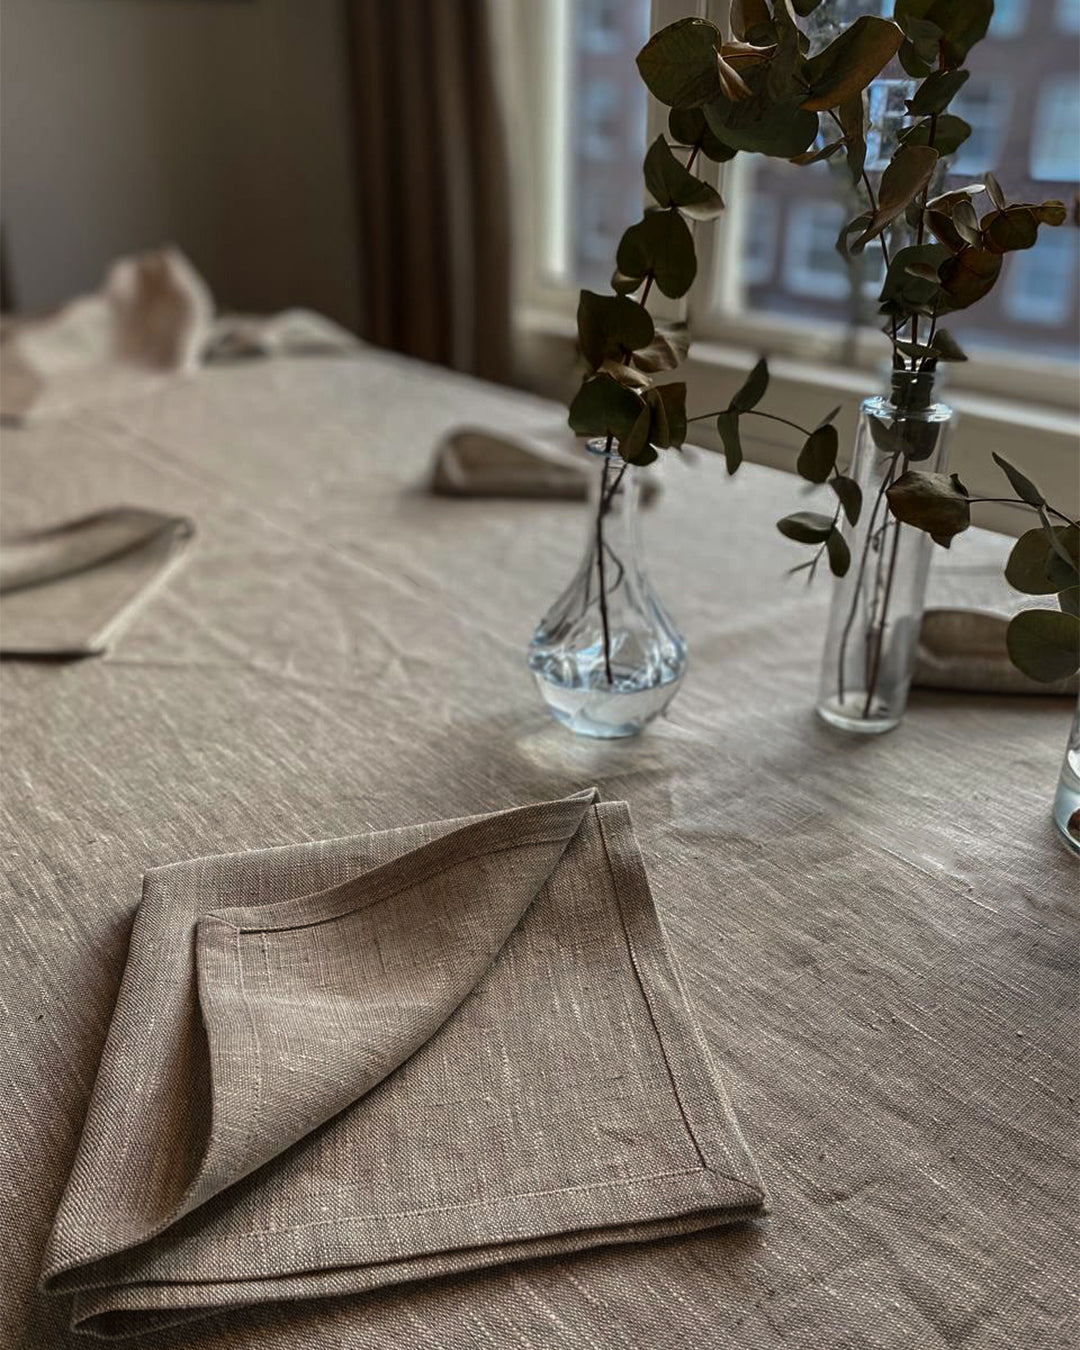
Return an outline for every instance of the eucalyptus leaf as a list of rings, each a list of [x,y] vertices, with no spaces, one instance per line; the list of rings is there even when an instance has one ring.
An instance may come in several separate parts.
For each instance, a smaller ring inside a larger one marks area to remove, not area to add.
[[[730,401],[728,410],[738,413],[748,412],[758,404],[767,390],[769,379],[769,374],[766,360],[762,357],[755,365],[743,384]]]
[[[940,283],[948,298],[950,306],[955,309],[966,308],[980,300],[993,288],[1001,269],[1002,254],[975,247],[967,247],[958,254],[948,258],[940,267]]]
[[[813,483],[823,483],[827,481],[835,466],[839,445],[838,433],[833,425],[825,425],[814,430],[807,439],[799,454],[796,465],[796,469],[800,476]]]
[[[1025,532],[1017,539],[1010,552],[1005,569],[1005,580],[1015,589],[1023,593],[1033,595],[1049,595],[1060,589],[1062,585],[1050,576],[1051,561],[1057,558],[1052,552],[1047,536],[1042,528],[1035,528]],[[1073,543],[1078,532],[1072,527],[1055,526],[1054,530],[1061,542],[1068,550],[1070,532],[1074,536]]]
[[[677,159],[662,135],[650,147],[644,162],[645,186],[661,207],[676,207],[692,218],[703,220],[714,218],[723,211],[724,205],[719,193],[710,185],[695,177]]]
[[[850,261],[848,239],[851,234],[863,231],[870,223],[872,216],[870,212],[865,212],[845,224],[841,229],[835,245],[836,250],[845,261]]]
[[[654,323],[647,310],[637,302],[622,296],[605,296],[586,290],[581,290],[577,315],[578,334],[582,353],[590,365],[596,370],[608,357],[620,358],[624,352],[631,352],[648,346],[654,336]]]
[[[808,544],[819,544],[825,542],[833,530],[833,522],[830,516],[814,512],[797,512],[783,518],[777,522],[777,527],[781,534],[797,542]]]
[[[624,233],[617,250],[617,267],[620,275],[642,279],[651,274],[662,293],[672,299],[679,298],[689,290],[696,274],[696,258],[692,236],[682,216],[675,210],[648,211],[643,219]]]
[[[971,135],[971,125],[962,118],[953,114],[944,113],[939,115],[935,123],[929,118],[919,121],[899,134],[898,139],[904,145],[930,145],[930,130],[934,131],[934,148],[942,158],[953,155]]]
[[[718,71],[718,51],[721,40],[721,33],[713,24],[698,18],[690,17],[679,20],[656,33],[637,55],[637,63],[640,74],[649,91],[662,103],[670,107],[682,108],[699,106],[717,95],[721,89]]]
[[[681,322],[657,327],[652,342],[634,352],[630,358],[633,365],[644,372],[653,373],[674,369],[686,358],[689,348],[689,330],[687,324]]]
[[[989,171],[984,174],[986,190],[997,210],[1005,210],[1007,205],[1004,193],[995,175]]]
[[[652,422],[649,406],[642,405],[629,432],[618,441],[618,453],[627,462],[638,465],[649,463],[657,457],[655,451],[650,450],[649,439]]]
[[[807,110],[817,112],[839,107],[867,88],[896,54],[904,37],[902,30],[893,22],[871,15],[862,15],[821,52],[806,63],[805,72],[810,92],[802,105]]]
[[[800,17],[808,17],[822,2],[822,0],[792,0],[792,4],[795,11]]]
[[[996,210],[984,216],[980,223],[982,241],[987,248],[1000,253],[1028,249],[1036,244],[1038,233],[1038,221],[1033,211],[1023,206],[1015,206],[1000,210]]]
[[[868,241],[880,234],[928,184],[938,161],[937,152],[929,147],[904,145],[900,147],[883,174],[878,194],[878,203],[869,225],[851,246],[853,252],[860,252]]]
[[[834,576],[841,577],[845,576],[849,569],[851,560],[850,548],[840,532],[834,527],[830,532],[825,541],[830,570]]]
[[[931,344],[931,348],[938,358],[950,362],[964,362],[968,360],[967,355],[949,331],[943,327],[938,327]]]
[[[1080,577],[1080,533],[1075,526],[1054,527],[1044,513],[1040,513],[1043,532],[1050,545],[1046,565],[1047,576],[1057,589],[1074,584]]]
[[[686,385],[681,381],[654,386],[645,396],[645,401],[653,415],[652,443],[661,448],[676,447],[683,445],[687,432],[686,401]]]
[[[1057,596],[1060,609],[1065,613],[1080,617],[1080,585],[1074,585],[1060,591]]]
[[[856,480],[843,475],[838,475],[830,480],[830,485],[840,502],[848,522],[854,526],[857,522],[861,511],[862,501],[862,491]]]
[[[620,441],[629,436],[643,408],[643,401],[639,395],[605,373],[585,379],[570,406],[569,425],[576,434],[590,436],[611,435]]]
[[[797,100],[775,102],[764,92],[757,92],[749,99],[735,102],[722,95],[705,105],[704,111],[709,126],[718,139],[737,150],[761,153],[773,157],[790,159],[806,151],[817,136],[819,125],[817,114],[801,109]]]
[[[1057,199],[1053,199],[1030,207],[1040,224],[1046,224],[1054,227],[1063,225],[1068,217],[1068,213],[1064,203]]]
[[[898,428],[871,414],[869,420],[872,440],[879,451],[891,455],[903,455],[907,453],[908,445],[901,432]]]
[[[886,491],[889,508],[896,519],[930,534],[936,541],[947,547],[952,537],[968,528],[970,524],[970,506],[967,494],[957,476],[908,469]]]
[[[924,81],[911,100],[907,101],[907,107],[913,115],[921,117],[943,112],[969,78],[970,72],[963,70],[948,70],[933,73]]]
[[[985,36],[993,13],[993,0],[896,0],[894,15],[897,22],[907,30],[913,19],[931,22],[940,28],[949,64],[954,66],[962,63],[971,47]]]
[[[734,148],[726,145],[717,138],[708,126],[701,108],[677,109],[670,110],[668,122],[669,134],[676,143],[697,147],[711,161],[720,163],[730,161],[737,152]]]
[[[1018,497],[1026,503],[1038,509],[1045,507],[1046,503],[1045,498],[1035,484],[1020,471],[996,452],[992,452],[992,457],[995,463],[1001,468]]]
[[[741,443],[738,412],[729,410],[719,413],[716,423],[723,447],[728,473],[734,474],[743,461],[743,451]]]
[[[732,33],[739,39],[746,39],[747,35],[757,26],[771,23],[771,17],[768,0],[731,0],[729,20]]]
[[[1068,612],[1040,609],[1023,611],[1012,619],[1006,632],[1006,643],[1010,659],[1015,666],[1037,682],[1052,683],[1071,676],[1080,665],[1080,619]]]
[[[866,93],[861,89],[853,98],[841,103],[837,110],[837,116],[846,140],[846,158],[849,173],[853,184],[859,183],[864,170],[867,151],[866,132],[867,120]]]

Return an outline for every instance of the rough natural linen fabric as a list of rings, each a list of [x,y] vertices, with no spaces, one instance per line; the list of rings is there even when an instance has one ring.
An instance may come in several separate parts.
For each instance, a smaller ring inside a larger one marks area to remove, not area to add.
[[[194,527],[190,519],[135,507],[115,507],[57,525],[7,536],[0,540],[0,652],[14,656],[79,657],[100,654],[172,571],[193,537]]]
[[[77,1292],[73,1324],[98,1335],[124,1337],[185,1319],[210,1308],[353,1292],[530,1257],[682,1233],[755,1215],[764,1205],[761,1183],[690,1016],[659,926],[625,803],[600,804],[592,794],[428,828],[181,863],[147,873],[127,965],[79,1151],[45,1259],[46,1288]]]
[[[574,502],[446,500],[421,489],[433,448],[453,425],[498,425],[515,435],[559,414],[554,405],[370,351],[358,359],[280,361],[216,368],[135,406],[4,435],[3,524],[14,528],[131,500],[198,520],[200,546],[109,653],[95,662],[0,665],[2,732],[0,980],[0,1341],[39,1350],[78,1350],[64,1299],[34,1294],[50,1229],[70,1174],[124,967],[142,873],[181,859],[342,836],[558,798],[595,783],[606,799],[629,800],[656,904],[692,1005],[770,1190],[772,1217],[725,1229],[538,1259],[358,1294],[221,1313],[144,1339],[153,1350],[946,1350],[1070,1350],[1076,1339],[1077,872],[1050,823],[1050,805],[1074,706],[1068,700],[914,690],[905,723],[892,735],[858,742],[833,734],[812,715],[829,586],[808,590],[782,578],[790,558],[773,522],[790,505],[792,478],[748,464],[731,480],[713,456],[664,462],[664,498],[644,523],[651,578],[691,643],[692,667],[669,716],[630,744],[585,743],[555,726],[539,704],[522,656],[534,621],[578,564],[588,521]],[[975,532],[951,550],[972,565],[1005,557],[1007,540]]]

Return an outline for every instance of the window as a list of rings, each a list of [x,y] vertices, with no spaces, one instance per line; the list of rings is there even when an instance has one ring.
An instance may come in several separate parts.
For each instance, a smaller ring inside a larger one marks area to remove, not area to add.
[[[1056,13],[1056,19],[1057,27],[1063,32],[1073,34],[1080,33],[1080,0],[1057,0]]]
[[[778,217],[779,212],[775,202],[756,195],[750,204],[750,216],[747,222],[743,277],[744,282],[750,286],[762,285],[772,278],[775,266]]]
[[[526,179],[531,196],[521,206],[532,246],[523,261],[524,316],[532,330],[569,342],[578,286],[608,290],[619,238],[641,214],[645,196],[640,169],[647,142],[662,131],[667,115],[647,100],[634,58],[652,30],[694,11],[726,25],[726,0],[532,0],[514,11],[525,16],[533,45],[523,49],[525,75],[513,87],[522,91],[530,146],[537,146],[537,163]],[[685,301],[669,302],[654,293],[649,307],[668,317],[683,312],[692,324],[702,364],[721,360],[721,349],[766,350],[823,366],[813,378],[842,387],[878,370],[884,357],[877,303],[883,268],[880,248],[873,244],[849,268],[834,250],[840,225],[865,209],[861,192],[852,186],[842,155],[808,168],[742,153],[715,171],[729,210],[715,223],[697,227],[699,280]],[[1071,62],[1077,43],[1061,34],[1080,25],[1080,0],[997,0],[994,39],[973,49],[973,73],[953,107],[973,127],[953,170],[968,182],[993,169],[1012,198],[1070,198],[1078,177],[1078,85]],[[949,372],[952,388],[1072,409],[1076,398],[1075,357],[1078,344],[1076,231],[1043,229],[1036,250],[1011,256],[999,285],[979,307],[950,316],[949,326],[974,359]],[[867,166],[878,178],[894,149],[911,83],[897,63],[872,93]],[[830,27],[866,13],[892,14],[893,0],[831,0],[814,8],[804,24],[816,49],[831,38]],[[900,219],[886,241],[894,251],[910,240]]]
[[[1011,91],[1006,81],[1000,77],[990,78],[972,76],[956,98],[951,110],[971,125],[971,135],[961,146],[951,162],[951,173],[965,177],[981,174],[999,165],[1004,133],[1008,124],[1012,100]]]
[[[1002,39],[1015,37],[1022,31],[1027,15],[1027,0],[995,0],[994,12],[988,33],[989,37]]]
[[[784,264],[784,280],[788,288],[797,294],[842,299],[850,289],[847,269],[835,249],[836,238],[845,218],[843,207],[830,201],[800,202],[791,209],[787,225]]]
[[[1078,242],[1075,231],[1062,228],[1048,232],[1041,237],[1037,248],[1016,253],[1009,261],[1009,271],[1005,281],[1005,308],[1012,317],[1023,322],[1058,326],[1068,319],[1075,295]]]
[[[1036,180],[1070,183],[1080,180],[1080,80],[1071,76],[1060,76],[1045,81],[1040,92],[1031,152],[1031,174]]]
[[[904,101],[913,96],[917,86],[916,81],[904,79],[877,80],[870,92],[868,103],[869,127],[867,138],[866,169],[870,173],[883,171],[897,148],[898,134],[912,122]]]
[[[580,42],[583,50],[592,54],[610,53],[617,52],[620,46],[619,0],[593,0],[582,7],[580,26]]]

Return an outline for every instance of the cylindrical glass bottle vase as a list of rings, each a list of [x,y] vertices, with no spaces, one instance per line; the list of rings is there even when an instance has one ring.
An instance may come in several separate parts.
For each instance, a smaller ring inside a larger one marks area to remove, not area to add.
[[[1065,841],[1074,852],[1080,854],[1080,698],[1073,720],[1060,775],[1053,811],[1055,824]]]
[[[927,580],[934,543],[926,532],[900,523],[888,510],[886,491],[910,467],[933,473],[945,471],[953,412],[947,405],[933,401],[933,372],[894,371],[889,397],[868,398],[861,406],[853,461],[849,472],[862,490],[862,510],[854,528],[845,522],[844,530],[852,561],[846,576],[835,581],[822,666],[818,713],[829,725],[852,733],[879,734],[897,727],[905,710],[915,661]]]

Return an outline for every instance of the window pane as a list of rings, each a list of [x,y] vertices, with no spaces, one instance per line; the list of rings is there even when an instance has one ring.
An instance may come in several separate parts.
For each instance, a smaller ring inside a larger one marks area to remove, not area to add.
[[[1075,39],[1061,36],[1080,27],[1080,0],[996,0],[994,19],[986,39],[972,50],[972,75],[950,110],[970,123],[972,133],[953,160],[943,187],[959,186],[993,170],[1011,200],[1038,201],[1056,197],[1072,205],[1080,175],[1080,85],[1075,72],[1080,55]],[[850,271],[831,251],[841,224],[865,210],[864,200],[853,191],[842,154],[827,162],[803,169],[760,157],[738,156],[738,178],[729,191],[752,195],[736,215],[744,235],[739,248],[749,263],[728,291],[728,313],[795,315],[824,324],[881,326],[875,302],[882,265],[880,248],[874,244]],[[1010,254],[999,286],[975,308],[949,317],[949,327],[969,346],[1015,347],[1027,354],[1074,356],[1078,332],[1077,293],[1074,279],[1079,232],[1068,224],[1056,230],[1044,227],[1034,253]],[[897,135],[911,120],[904,105],[917,85],[894,63],[871,91],[867,170],[879,175],[896,148]],[[824,0],[804,23],[816,50],[860,14],[892,14],[892,0]],[[887,241],[894,249],[914,241],[902,224]],[[749,238],[765,220],[772,221],[769,239]],[[1063,281],[1052,299],[1046,293],[1054,269]]]
[[[647,98],[634,58],[650,34],[650,0],[572,0],[567,36],[570,47],[567,60],[569,113],[567,124],[568,189],[566,206],[568,247],[563,282],[607,289],[614,266],[615,251],[622,232],[641,215],[643,204],[642,162],[645,150]]]

